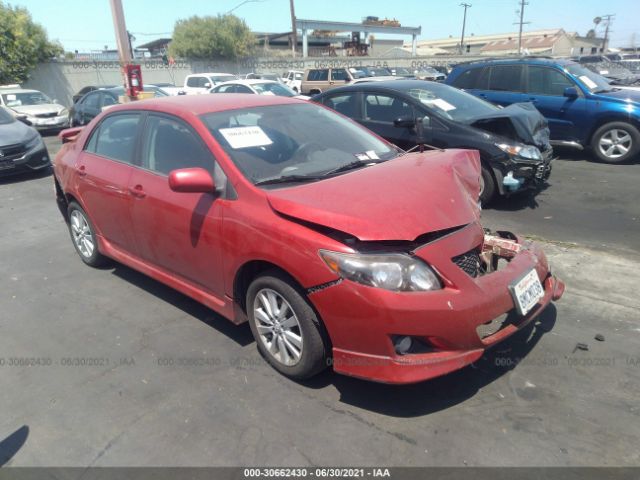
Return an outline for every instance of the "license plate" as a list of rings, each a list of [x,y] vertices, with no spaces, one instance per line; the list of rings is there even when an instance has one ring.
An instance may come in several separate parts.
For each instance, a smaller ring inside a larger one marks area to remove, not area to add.
[[[544,291],[536,270],[532,269],[523,277],[514,284],[512,284],[509,288],[518,312],[522,315],[526,315],[544,296]]]
[[[13,161],[9,160],[0,160],[0,170],[6,170],[15,168],[15,165]]]

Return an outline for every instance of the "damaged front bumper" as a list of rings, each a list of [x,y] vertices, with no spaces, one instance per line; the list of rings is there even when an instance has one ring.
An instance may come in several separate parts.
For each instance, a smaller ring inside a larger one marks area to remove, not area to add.
[[[537,245],[504,232],[496,236],[484,236],[479,225],[473,224],[454,234],[416,249],[413,253],[433,267],[443,279],[443,290],[424,292],[394,292],[365,286],[345,280],[323,289],[310,293],[309,297],[320,314],[329,332],[333,346],[333,367],[336,372],[386,383],[413,383],[436,377],[462,368],[480,358],[485,349],[500,342],[527,325],[546,308],[550,301],[560,299],[565,285],[551,274],[544,253]],[[518,278],[535,269],[544,291],[543,296],[525,316],[518,314],[509,288]],[[402,354],[398,353],[395,341],[410,336],[412,347]]]
[[[542,152],[542,160],[532,160],[515,157],[511,157],[508,161],[503,163],[498,166],[493,166],[495,176],[499,186],[500,192],[504,195],[527,191],[540,188],[549,178],[552,170],[553,152],[552,147]]]

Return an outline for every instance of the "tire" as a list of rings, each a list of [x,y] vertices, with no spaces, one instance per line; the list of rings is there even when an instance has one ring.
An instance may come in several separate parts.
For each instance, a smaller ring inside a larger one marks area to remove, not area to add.
[[[480,189],[480,201],[483,206],[489,204],[493,200],[495,193],[496,189],[495,180],[492,174],[487,167],[483,164],[481,168]]]
[[[67,210],[67,214],[69,230],[73,245],[83,262],[88,265],[94,267],[99,267],[105,264],[108,260],[98,250],[98,245],[95,234],[95,230],[89,218],[84,210],[75,202],[70,202]]]
[[[614,164],[624,163],[635,156],[640,152],[640,134],[637,128],[628,123],[622,122],[611,122],[600,127],[594,134],[591,141],[591,148],[596,158],[600,161],[605,163]]]
[[[258,277],[250,284],[247,294],[246,305],[251,330],[256,341],[258,349],[263,356],[277,371],[290,378],[298,380],[310,378],[327,368],[328,344],[323,326],[315,312],[301,291],[290,278],[278,271],[269,271]],[[279,312],[274,311],[274,303]]]

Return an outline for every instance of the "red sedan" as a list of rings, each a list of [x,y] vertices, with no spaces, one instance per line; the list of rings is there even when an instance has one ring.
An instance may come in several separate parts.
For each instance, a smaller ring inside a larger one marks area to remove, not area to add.
[[[65,144],[54,162],[56,192],[65,212],[73,244],[84,263],[95,267],[109,258],[130,266],[186,294],[238,324],[248,321],[262,355],[279,371],[292,378],[307,378],[332,365],[336,372],[388,383],[413,383],[457,370],[481,357],[483,351],[530,323],[551,301],[560,298],[565,286],[551,274],[543,252],[535,245],[509,233],[487,235],[479,223],[479,159],[476,151],[455,150],[405,153],[350,120],[319,105],[289,98],[230,94],[222,96],[186,96],[144,101],[109,108],[84,128],[61,132]]]

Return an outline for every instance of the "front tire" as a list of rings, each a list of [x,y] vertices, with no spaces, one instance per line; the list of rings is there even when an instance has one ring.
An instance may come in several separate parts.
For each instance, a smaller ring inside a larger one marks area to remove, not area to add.
[[[98,250],[98,245],[95,234],[95,230],[85,211],[75,202],[70,202],[67,210],[67,214],[69,230],[74,247],[76,251],[84,263],[93,267],[98,267],[103,265],[107,262],[107,258],[102,255]]]
[[[640,150],[640,134],[636,128],[630,124],[622,122],[611,122],[600,127],[594,134],[592,138],[591,145],[592,150],[597,159],[605,163],[614,164],[623,163],[635,156]]]
[[[325,369],[327,365],[328,345],[323,327],[315,312],[297,285],[285,275],[275,270],[267,272],[253,281],[249,287],[246,299],[246,306],[251,330],[261,353],[274,368],[284,375],[293,379],[305,379],[313,376]]]
[[[489,204],[492,200],[495,194],[496,187],[494,177],[486,166],[482,165],[481,169],[480,186],[480,201],[483,206]]]

